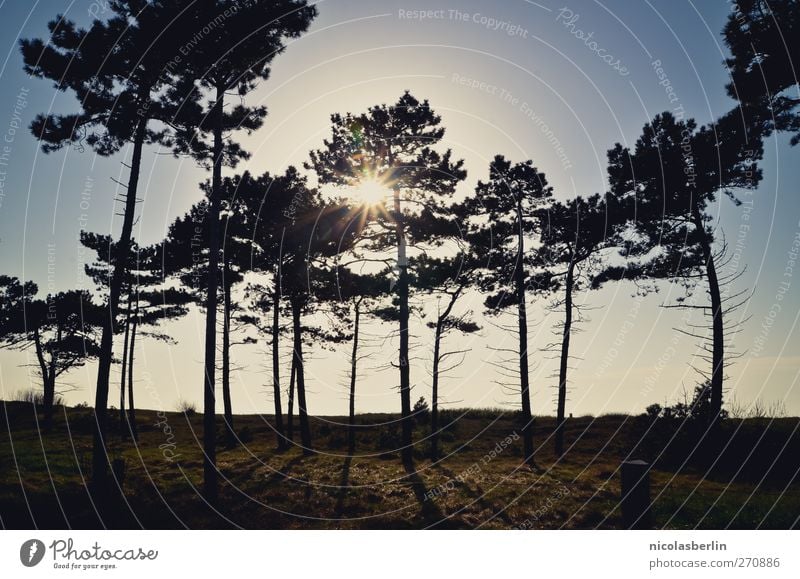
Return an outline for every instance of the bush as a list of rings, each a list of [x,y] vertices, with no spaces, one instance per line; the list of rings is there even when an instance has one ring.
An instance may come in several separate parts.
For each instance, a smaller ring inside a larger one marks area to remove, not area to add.
[[[14,395],[14,401],[31,403],[37,406],[42,406],[44,401],[44,396],[43,392],[30,388],[32,389],[25,389],[17,391]],[[59,406],[63,405],[63,396],[56,394],[53,402],[54,406]]]
[[[195,403],[183,399],[179,399],[177,405],[178,411],[184,414],[188,417],[192,416],[196,414],[196,407]]]

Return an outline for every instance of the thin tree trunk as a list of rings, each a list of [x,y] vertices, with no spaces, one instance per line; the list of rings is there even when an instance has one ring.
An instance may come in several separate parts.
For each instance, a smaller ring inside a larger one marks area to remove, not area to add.
[[[132,290],[128,295],[128,300],[125,321],[125,328],[121,367],[120,400],[119,415],[120,437],[124,437],[125,407],[125,394],[127,370],[129,345],[129,340],[131,320],[132,298]]]
[[[439,367],[440,359],[440,349],[442,333],[443,318],[440,316],[436,324],[433,359],[432,378],[431,411],[431,461],[437,461],[439,454],[439,431],[438,398]]]
[[[131,165],[124,206],[122,229],[116,247],[115,262],[110,284],[107,316],[104,319],[102,331],[95,398],[95,417],[93,433],[92,472],[91,482],[93,490],[100,499],[107,490],[108,470],[108,457],[106,449],[106,440],[108,421],[108,403],[110,371],[113,357],[113,345],[114,329],[123,281],[128,267],[128,256],[130,248],[143,146],[146,136],[147,118],[140,118],[135,132]]]
[[[530,396],[528,360],[527,329],[526,299],[524,267],[524,249],[523,218],[521,200],[518,200],[517,215],[519,227],[517,261],[515,269],[515,286],[518,303],[519,362],[522,418],[523,424],[522,428],[524,451],[524,462],[532,466],[534,462],[533,423]]]
[[[139,320],[139,297],[137,292],[135,307],[135,313],[132,320],[130,346],[128,357],[128,428],[131,435],[134,441],[138,441],[138,432],[136,424],[134,394],[134,364],[135,344],[137,331]]]
[[[43,430],[50,431],[52,427],[52,409],[54,397],[55,383],[55,378],[54,373],[52,376],[45,359],[40,334],[38,328],[34,330],[34,343],[43,383]],[[36,412],[35,406],[33,411]]]
[[[293,434],[294,436],[293,425],[293,416],[295,393],[296,365],[294,356],[292,356],[291,371],[288,402],[287,435],[290,440],[294,441]]]
[[[55,387],[55,373],[51,372],[44,380],[43,411],[43,422],[44,430],[48,432],[52,430],[54,409]]]
[[[432,375],[431,427],[431,460],[437,460],[439,453],[439,439],[440,441],[438,400],[439,370],[441,359],[441,342],[444,331],[444,325],[450,315],[455,304],[459,296],[463,289],[464,285],[460,285],[451,295],[447,306],[437,319],[435,334],[434,351]]]
[[[411,407],[409,352],[409,290],[404,226],[401,209],[399,189],[395,187],[394,192],[394,204],[398,257],[398,279],[397,288],[399,303],[400,344],[399,355],[402,436],[401,443],[401,454],[403,463],[409,466],[413,464],[413,456],[412,437],[413,429]]]
[[[282,451],[287,448],[287,444],[283,426],[280,380],[279,338],[280,328],[281,272],[279,267],[276,274],[273,302],[273,340],[272,347],[273,391],[275,418],[275,428],[278,450]],[[292,410],[290,405],[289,413],[291,414]],[[294,373],[294,361],[292,365]],[[294,378],[294,374],[292,374],[292,381]],[[291,431],[291,423],[289,428]],[[291,433],[289,437],[291,440]]]
[[[355,451],[356,443],[355,410],[355,395],[357,376],[358,347],[359,337],[360,311],[361,301],[359,298],[355,303],[354,329],[351,362],[350,388],[349,395],[349,425],[348,448],[349,455],[353,455]]]
[[[721,292],[711,245],[705,230],[702,217],[699,212],[694,212],[694,219],[695,225],[701,235],[701,244],[706,264],[706,273],[709,285],[709,293],[711,301],[712,319],[712,363],[711,386],[711,403],[709,420],[712,425],[718,424],[722,408],[723,397],[724,345],[724,331]]]
[[[310,428],[308,418],[306,400],[302,346],[301,313],[301,305],[298,299],[292,299],[293,326],[294,340],[293,353],[296,369],[296,373],[298,404],[298,411],[300,424],[301,438],[301,443],[303,447],[303,452],[306,456],[312,454]]]
[[[232,409],[230,386],[230,339],[231,293],[230,272],[227,257],[223,256],[224,261],[223,288],[223,333],[222,356],[222,387],[226,443],[228,448],[234,448],[236,439]]]
[[[216,368],[216,328],[219,264],[219,221],[223,155],[223,111],[225,86],[217,84],[213,111],[213,163],[212,186],[209,210],[206,216],[208,223],[208,244],[209,252],[207,280],[204,379],[204,428],[203,439],[204,461],[204,496],[208,502],[215,504],[218,497],[218,474],[216,464],[215,372]]]
[[[564,452],[565,403],[566,403],[568,364],[572,317],[572,296],[574,281],[574,262],[571,258],[567,271],[565,285],[565,318],[563,332],[560,363],[557,411],[557,425],[555,435],[555,455],[560,458]]]

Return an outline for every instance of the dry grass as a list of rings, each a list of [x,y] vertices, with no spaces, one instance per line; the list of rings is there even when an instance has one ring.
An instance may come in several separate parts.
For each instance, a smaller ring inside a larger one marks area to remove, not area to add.
[[[298,447],[277,454],[270,417],[236,416],[236,430],[247,429],[251,441],[217,453],[223,481],[218,509],[211,509],[200,496],[202,416],[179,413],[138,412],[140,438],[137,444],[112,432],[111,456],[125,461],[124,499],[98,515],[82,482],[88,474],[93,416],[90,409],[63,408],[50,435],[40,437],[31,405],[6,402],[0,437],[0,515],[4,527],[113,527],[378,528],[616,528],[622,525],[618,507],[620,488],[618,465],[629,454],[653,460],[652,444],[642,444],[643,420],[622,415],[574,418],[567,428],[568,455],[555,461],[551,443],[552,419],[539,419],[536,426],[537,469],[521,467],[521,439],[512,440],[519,429],[512,415],[496,411],[448,413],[443,422],[453,422],[443,435],[443,458],[435,464],[425,457],[427,428],[419,424],[414,434],[418,443],[415,470],[406,471],[393,447],[397,434],[389,415],[362,415],[356,457],[346,457],[346,431],[336,418],[312,419],[316,454],[304,456]],[[784,468],[750,477],[749,470],[718,463],[710,470],[695,460],[682,466],[671,458],[658,463],[651,476],[655,526],[675,528],[788,528],[797,525],[800,502],[794,462],[787,468],[786,456],[798,456],[798,418],[786,418],[771,422],[739,421],[734,424],[754,433],[772,431],[768,448],[757,447],[760,458],[771,451]],[[496,448],[511,436],[511,444],[498,452]],[[745,467],[746,452],[736,452]],[[741,451],[746,438],[736,439]]]

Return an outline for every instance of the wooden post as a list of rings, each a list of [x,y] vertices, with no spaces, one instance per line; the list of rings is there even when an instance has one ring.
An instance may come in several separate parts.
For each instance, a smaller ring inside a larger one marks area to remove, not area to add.
[[[625,528],[632,529],[645,529],[651,527],[650,481],[649,476],[650,464],[642,460],[627,460],[621,464],[621,509]]]

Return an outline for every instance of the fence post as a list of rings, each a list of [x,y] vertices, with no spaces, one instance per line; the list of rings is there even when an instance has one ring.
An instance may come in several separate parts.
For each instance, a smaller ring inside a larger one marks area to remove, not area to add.
[[[642,460],[625,460],[621,466],[621,509],[625,528],[632,529],[645,529],[651,527],[650,481],[649,475],[650,464]]]

